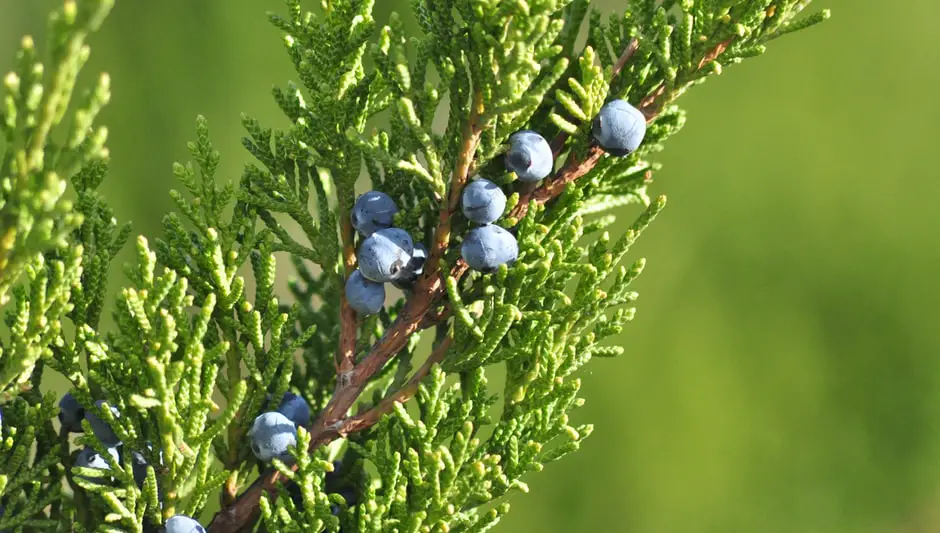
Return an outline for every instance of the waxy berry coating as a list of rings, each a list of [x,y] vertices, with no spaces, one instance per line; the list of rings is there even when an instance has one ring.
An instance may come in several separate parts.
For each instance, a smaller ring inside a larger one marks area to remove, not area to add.
[[[505,229],[494,225],[487,225],[472,229],[465,238],[461,247],[461,255],[470,267],[475,270],[486,272],[492,271],[501,265],[514,261],[518,256],[518,244],[515,237]]]
[[[496,221],[501,217],[505,209],[507,202],[506,196],[500,188],[490,180],[479,179],[466,186],[462,194],[462,210],[467,219],[478,224],[488,224]]]
[[[61,399],[59,403],[60,411],[58,415],[59,420],[62,425],[68,432],[79,433],[83,432],[81,421],[85,416],[85,409],[68,391]]]
[[[505,157],[506,169],[515,173],[520,180],[529,182],[542,180],[551,174],[554,164],[554,157],[550,145],[540,134],[529,130],[524,130],[513,134],[510,138],[510,148]]]
[[[291,392],[286,392],[277,411],[285,416],[298,426],[306,426],[310,424],[311,416],[309,405],[304,398]]]
[[[105,421],[100,418],[91,410],[86,410],[85,417],[89,422],[96,437],[108,446],[116,446],[122,442],[110,426]],[[117,407],[110,406],[110,409],[115,418],[120,418],[120,413]],[[103,408],[104,400],[99,400],[94,403],[99,408]]]
[[[206,533],[205,528],[195,520],[187,516],[181,515],[176,515],[167,520],[165,527],[166,533]]]
[[[369,280],[364,276],[360,270],[355,270],[346,281],[345,289],[345,293],[348,304],[358,313],[364,315],[370,315],[378,313],[383,307],[385,302],[386,296],[385,288],[383,284]]]
[[[643,141],[646,131],[646,118],[644,114],[624,100],[618,98],[604,105],[592,125],[592,132],[598,144],[611,155],[620,157],[628,155],[636,150]]]
[[[146,477],[148,467],[150,464],[142,453],[138,451],[132,451],[131,461],[132,467],[132,473],[136,483],[139,487],[142,486]],[[158,458],[159,464],[163,466],[163,453],[161,449]],[[147,443],[146,446],[148,450],[152,453],[153,447],[151,443]]]
[[[402,276],[406,266],[409,262],[414,249],[413,241],[407,232],[398,228],[388,228],[375,232],[360,245],[357,256],[360,270],[363,276],[372,281],[381,283],[390,282]]]
[[[388,194],[378,191],[370,191],[358,197],[350,213],[352,225],[358,232],[367,237],[379,230],[392,227],[395,215],[399,210],[394,200]]]
[[[255,456],[263,462],[269,462],[275,457],[285,462],[293,462],[288,450],[289,446],[296,446],[296,425],[284,415],[278,412],[268,412],[260,415],[256,418],[249,433],[251,441],[251,448]]]
[[[95,449],[88,447],[84,447],[78,454],[75,459],[74,466],[78,467],[91,468],[101,470],[110,470],[111,468],[106,459],[99,454]],[[120,462],[119,453],[116,447],[110,447],[106,449],[115,462]],[[97,478],[86,476],[80,476],[84,479],[97,483],[103,481],[103,478]]]

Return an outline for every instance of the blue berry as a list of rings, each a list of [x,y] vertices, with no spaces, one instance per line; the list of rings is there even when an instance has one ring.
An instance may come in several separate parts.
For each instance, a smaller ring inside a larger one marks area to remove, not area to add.
[[[414,246],[411,258],[402,275],[398,280],[393,281],[393,285],[398,288],[403,290],[410,289],[420,275],[423,274],[425,264],[427,260],[428,254],[427,248],[423,244],[419,243]]]
[[[85,417],[85,409],[68,391],[61,399],[59,403],[60,411],[58,415],[59,420],[62,425],[68,432],[80,433],[84,432],[80,421]]]
[[[366,238],[376,231],[392,227],[394,216],[399,210],[393,199],[388,195],[379,191],[370,191],[358,197],[351,211],[351,220],[353,227]]]
[[[492,271],[500,265],[514,261],[518,256],[518,244],[515,237],[503,228],[493,225],[487,225],[472,229],[465,238],[461,247],[461,255],[470,267],[479,271]]]
[[[614,156],[625,156],[635,151],[641,144],[646,132],[646,117],[642,112],[622,99],[615,99],[604,105],[593,122],[592,129],[594,137],[598,143],[605,151]]]
[[[132,471],[135,481],[139,487],[143,485],[147,475],[147,469],[150,464],[144,455],[140,452],[136,451],[132,451],[131,464],[132,462]],[[163,454],[161,450],[158,459],[161,466],[163,463]],[[153,449],[152,444],[148,443],[145,445],[152,454]]]
[[[310,424],[311,416],[309,405],[304,398],[291,392],[286,392],[277,411],[285,416],[298,426],[306,426]]]
[[[166,521],[165,529],[166,533],[206,533],[205,528],[194,519],[183,515],[175,515]]]
[[[288,448],[296,445],[296,425],[284,415],[278,412],[268,412],[260,415],[256,418],[249,433],[251,440],[251,448],[256,457],[263,462],[269,462],[275,457],[285,462],[292,462],[292,458],[289,453]]]
[[[302,490],[300,486],[295,482],[291,481],[286,485],[286,489],[292,501],[297,509],[304,509]]]
[[[110,466],[104,457],[102,457],[94,448],[86,447],[81,450],[76,457],[74,464],[77,467],[91,468],[101,470],[111,470]],[[119,453],[115,447],[110,447],[106,449],[115,462],[120,462]],[[96,482],[101,482],[103,478],[98,478],[83,476],[78,476],[89,481]]]
[[[91,410],[85,411],[85,417],[89,422],[96,437],[103,443],[108,446],[116,446],[122,442],[110,426],[105,421],[101,419]],[[120,418],[120,411],[115,407],[111,405],[110,410],[115,418]],[[94,403],[99,408],[103,408],[104,400],[99,400]]]
[[[496,221],[501,217],[506,206],[507,200],[506,196],[496,184],[488,180],[479,179],[466,186],[462,194],[462,210],[467,219],[478,224],[488,224]]]
[[[506,155],[505,162],[507,169],[515,173],[521,181],[538,181],[548,176],[553,171],[554,159],[550,144],[539,134],[529,130],[524,130],[513,134],[510,138],[510,148]]]
[[[345,290],[346,299],[350,306],[358,313],[365,315],[371,315],[379,312],[384,305],[386,294],[384,284],[369,280],[365,277],[360,270],[355,270],[346,281]]]
[[[135,481],[139,488],[144,484],[147,476],[147,472],[149,464],[145,457],[140,452],[134,451],[132,453],[132,472]]]
[[[377,231],[362,242],[357,255],[362,275],[371,281],[383,283],[392,281],[402,276],[406,266],[410,260],[414,247],[411,237],[406,231],[396,228],[388,228]]]

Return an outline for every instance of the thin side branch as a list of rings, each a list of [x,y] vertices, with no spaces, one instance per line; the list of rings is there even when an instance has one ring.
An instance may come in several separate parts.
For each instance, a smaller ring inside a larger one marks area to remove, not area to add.
[[[386,414],[392,411],[395,403],[405,403],[417,393],[420,383],[430,372],[432,368],[443,360],[453,343],[452,337],[447,337],[442,341],[425,362],[415,373],[406,384],[393,394],[381,401],[378,405],[359,415],[348,418],[339,432],[343,435],[364,430],[374,425]]]
[[[337,376],[343,375],[351,371],[355,364],[355,353],[357,329],[357,314],[348,303],[344,291],[340,289],[340,334],[336,362]],[[344,282],[356,268],[356,258],[354,244],[354,229],[348,212],[340,211],[339,215],[342,221],[341,230],[343,249]]]

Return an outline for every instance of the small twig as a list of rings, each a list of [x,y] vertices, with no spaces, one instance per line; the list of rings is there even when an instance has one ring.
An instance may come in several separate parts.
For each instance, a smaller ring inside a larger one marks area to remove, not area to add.
[[[665,92],[665,84],[661,82],[658,87],[640,103],[639,108],[650,121],[657,116],[663,107],[677,95],[682,91],[673,91],[666,100],[660,105],[654,108],[653,106]],[[733,41],[733,38],[729,38],[719,43],[711,50],[704,55],[697,65],[696,70],[702,69],[709,63],[715,60],[723,54]]]
[[[542,205],[561,194],[567,185],[589,172],[600,159],[604,152],[599,146],[593,145],[589,149],[584,158],[579,160],[573,152],[569,156],[565,166],[550,180],[546,180],[546,183],[527,194],[521,195],[519,201],[513,209],[509,212],[508,216],[518,221],[522,219],[528,211],[530,202],[534,200],[537,204]]]
[[[340,334],[336,359],[336,367],[337,375],[344,374],[352,370],[355,364],[356,341],[357,331],[357,314],[348,303],[344,290],[340,290]],[[343,281],[356,269],[356,258],[354,244],[354,230],[348,213],[339,212],[342,221],[341,230],[341,235],[343,243],[343,258],[344,272]]]
[[[430,372],[434,365],[439,363],[443,360],[453,343],[453,339],[447,336],[438,346],[404,386],[374,407],[363,413],[347,419],[339,431],[343,435],[364,430],[374,425],[386,414],[392,411],[395,403],[404,403],[417,393],[420,383]]]
[[[612,80],[618,76],[622,70],[639,48],[639,39],[633,38],[623,52],[612,70]]]
[[[733,40],[733,36],[721,42],[713,49],[706,54],[700,61],[697,66],[697,69],[701,69],[710,62],[715,60],[727,50]]]

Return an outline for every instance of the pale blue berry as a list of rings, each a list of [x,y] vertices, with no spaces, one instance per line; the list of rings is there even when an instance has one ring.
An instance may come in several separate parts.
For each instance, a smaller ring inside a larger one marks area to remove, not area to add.
[[[285,416],[298,426],[306,426],[310,424],[311,418],[310,408],[306,400],[302,397],[291,392],[286,392],[277,411]]]
[[[635,151],[643,141],[646,131],[646,118],[642,112],[622,99],[615,99],[604,105],[593,122],[592,127],[593,135],[597,142],[605,151],[614,156],[625,156]]]
[[[406,266],[405,270],[400,278],[392,282],[395,287],[403,290],[410,289],[420,275],[423,274],[425,264],[427,260],[428,254],[427,248],[421,243],[416,243],[409,262]]]
[[[89,422],[96,437],[103,443],[108,446],[116,446],[122,442],[110,426],[105,421],[101,419],[91,410],[86,410],[85,417]],[[115,418],[120,418],[120,413],[116,406],[110,406],[110,410]],[[103,408],[104,400],[99,400],[94,403],[99,408]]]
[[[496,221],[501,217],[506,206],[507,200],[506,196],[500,188],[490,180],[479,179],[466,186],[462,194],[462,210],[467,219],[478,224],[488,224]]]
[[[506,168],[515,173],[518,178],[523,181],[537,181],[545,178],[550,175],[553,169],[554,159],[550,145],[540,134],[529,130],[522,130],[510,136],[510,148],[505,157]]]
[[[205,528],[194,519],[183,515],[175,515],[166,521],[165,529],[166,533],[206,533]]]
[[[270,462],[274,457],[286,462],[293,462],[288,450],[289,446],[296,446],[296,425],[284,415],[278,412],[268,412],[260,415],[256,418],[249,433],[251,441],[251,448],[255,456],[263,462]]]
[[[505,229],[494,225],[487,225],[472,229],[465,238],[461,247],[461,255],[472,269],[485,272],[493,270],[499,266],[514,261],[518,256],[518,244],[515,237]]]
[[[371,315],[377,313],[383,308],[386,296],[385,288],[383,284],[369,280],[364,276],[360,270],[355,270],[347,280],[345,286],[345,293],[347,301],[352,308],[358,313],[364,315]]]
[[[350,213],[352,225],[358,232],[367,237],[376,231],[391,227],[395,216],[399,209],[393,199],[388,195],[379,191],[370,191],[358,197]]]
[[[74,397],[71,393],[67,392],[61,399],[59,403],[60,410],[58,416],[59,420],[62,425],[68,432],[80,433],[84,432],[80,421],[85,417],[85,409]]]
[[[414,247],[411,237],[406,231],[398,228],[388,228],[377,231],[363,241],[359,248],[358,254],[359,266],[363,276],[372,281],[383,283],[392,281],[402,276],[406,266],[410,260]]]
[[[110,470],[111,468],[106,459],[99,454],[94,448],[89,447],[85,447],[77,454],[74,464],[77,467],[81,467],[102,470]],[[115,462],[120,462],[119,453],[116,447],[110,447],[106,449]],[[86,480],[97,483],[103,481],[103,478],[86,476],[78,476]]]

